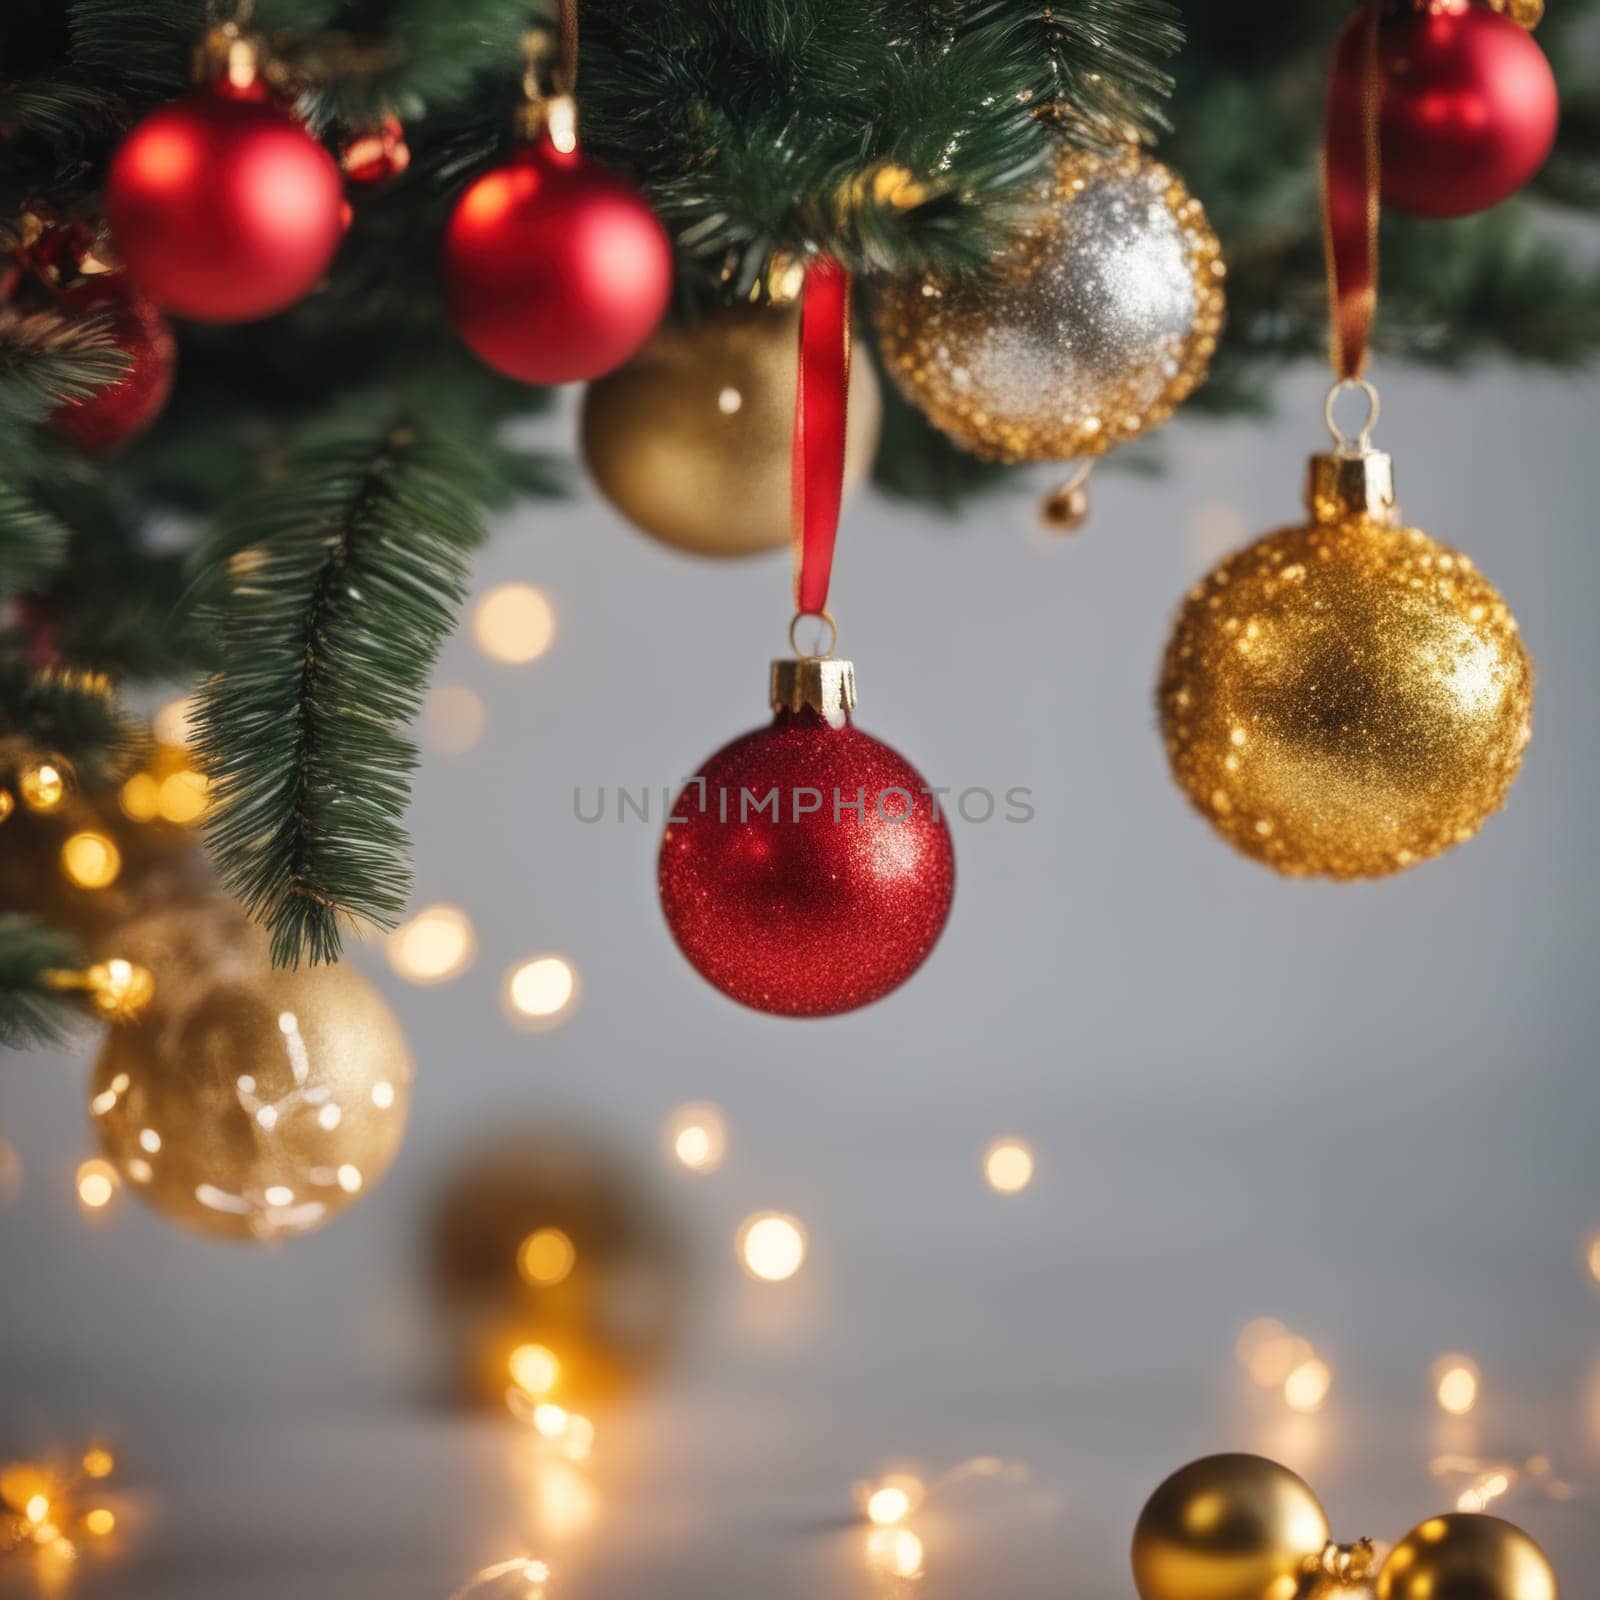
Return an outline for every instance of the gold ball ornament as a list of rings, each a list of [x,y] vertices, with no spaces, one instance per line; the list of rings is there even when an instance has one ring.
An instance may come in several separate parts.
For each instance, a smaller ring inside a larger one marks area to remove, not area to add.
[[[1178,1470],[1157,1488],[1142,1510],[1133,1536],[1132,1563],[1139,1600],[1295,1600],[1330,1536],[1326,1516],[1311,1489],[1289,1469],[1256,1455],[1233,1453],[1205,1457]]]
[[[790,538],[792,433],[798,365],[798,311],[793,307],[721,309],[690,325],[666,325],[635,360],[587,387],[580,426],[587,467],[605,497],[640,530],[675,548],[713,557],[738,557],[786,546]],[[865,477],[876,454],[881,422],[881,392],[871,361],[861,354],[851,362],[844,485],[847,492]]]
[[[874,321],[885,365],[904,396],[955,442],[984,458],[1012,463],[1094,456],[1166,421],[1202,380],[1217,344],[1224,316],[1224,260],[1202,207],[1170,170],[1132,146],[1110,157],[1063,148],[1037,191],[1030,227],[979,276],[951,284],[930,276],[886,282],[874,294]]]
[[[1376,1600],[1558,1600],[1559,1590],[1555,1573],[1540,1547],[1517,1527],[1501,1519],[1480,1513],[1453,1513],[1426,1520],[1397,1543],[1382,1565],[1375,1586]]]
[[[230,906],[204,900],[175,903],[144,914],[116,932],[117,952],[154,974],[154,993],[139,1022],[111,1029],[95,1065],[89,1110],[103,1150],[133,1192],[173,1222],[214,1237],[274,1242],[319,1228],[378,1182],[399,1150],[407,1117],[413,1066],[405,1038],[390,1010],[370,984],[347,965],[286,970],[271,967],[266,936]]]
[[[1289,876],[1381,877],[1427,859],[1471,837],[1506,798],[1531,733],[1533,670],[1507,605],[1467,558],[1397,520],[1389,457],[1370,451],[1312,458],[1310,521],[1272,534],[1224,560],[1186,597],[1167,648],[1157,695],[1173,775],[1199,811],[1235,848]]]
[[[578,1129],[547,1128],[494,1138],[472,1152],[438,1198],[429,1238],[429,1281],[441,1319],[452,1376],[468,1396],[503,1405],[509,1387],[528,1387],[520,1351],[535,1347],[547,1367],[530,1396],[584,1409],[616,1399],[670,1359],[682,1331],[688,1263],[686,1246],[673,1215],[628,1162]]]

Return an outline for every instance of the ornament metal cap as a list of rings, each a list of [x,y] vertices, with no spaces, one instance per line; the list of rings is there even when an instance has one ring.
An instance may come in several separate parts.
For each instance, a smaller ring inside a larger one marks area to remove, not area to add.
[[[1389,526],[1398,524],[1399,514],[1395,493],[1392,457],[1385,452],[1369,450],[1351,453],[1338,451],[1313,455],[1310,459],[1307,482],[1307,506],[1317,523],[1333,523],[1356,517]]]
[[[851,661],[829,657],[802,657],[772,660],[769,681],[769,701],[774,712],[816,710],[832,727],[842,726],[856,705],[855,671]]]

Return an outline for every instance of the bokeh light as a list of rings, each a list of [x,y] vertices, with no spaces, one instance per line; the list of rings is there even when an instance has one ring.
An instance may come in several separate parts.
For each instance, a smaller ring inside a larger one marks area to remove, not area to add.
[[[152,721],[152,730],[156,739],[166,745],[187,749],[194,735],[194,717],[197,706],[193,696],[185,696],[169,702],[158,711]]]
[[[82,1462],[83,1471],[89,1478],[99,1480],[108,1477],[115,1468],[115,1460],[111,1451],[103,1445],[93,1445],[85,1452]]]
[[[509,664],[525,664],[538,658],[550,647],[554,633],[554,615],[547,598],[535,587],[522,583],[507,583],[488,590],[475,609],[472,622],[473,636],[484,653],[492,659]]]
[[[100,1158],[92,1158],[85,1161],[78,1167],[75,1181],[79,1202],[87,1211],[99,1211],[107,1207],[116,1195],[120,1182],[117,1172],[110,1163]]]
[[[1278,1318],[1262,1317],[1247,1323],[1236,1341],[1236,1355],[1252,1381],[1262,1388],[1281,1389],[1293,1372],[1314,1358],[1315,1353],[1308,1340],[1293,1334]]]
[[[570,1006],[576,991],[576,974],[572,966],[560,956],[548,955],[530,959],[521,963],[510,972],[507,982],[507,998],[513,1010],[521,1017],[536,1021],[548,1021],[561,1015]]]
[[[163,820],[173,824],[184,825],[195,823],[204,814],[208,801],[208,785],[204,775],[192,768],[183,768],[162,778],[157,793],[157,811]]]
[[[23,1181],[23,1168],[20,1158],[12,1145],[0,1136],[0,1211],[11,1204],[20,1192]]]
[[[1476,1365],[1470,1358],[1457,1354],[1441,1356],[1433,1365],[1432,1375],[1436,1400],[1441,1409],[1450,1415],[1463,1416],[1471,1412],[1477,1404],[1480,1386],[1480,1374]]]
[[[84,1526],[89,1533],[98,1537],[103,1537],[110,1534],[116,1526],[115,1514],[109,1508],[98,1507],[88,1511],[84,1518]]]
[[[1018,1193],[1029,1185],[1034,1175],[1035,1163],[1032,1150],[1028,1143],[1019,1138],[1007,1136],[994,1140],[984,1152],[983,1165],[986,1180],[991,1188],[1002,1194]]]
[[[1600,1283],[1600,1234],[1596,1234],[1589,1244],[1587,1255],[1587,1260],[1590,1273],[1596,1281]]]
[[[95,890],[106,888],[115,882],[121,870],[122,858],[118,847],[110,837],[97,831],[85,830],[70,835],[61,845],[60,858],[62,870],[70,882],[81,888]]]
[[[727,1137],[726,1119],[720,1108],[708,1101],[684,1104],[670,1114],[665,1125],[666,1145],[671,1158],[685,1169],[698,1174],[710,1174],[721,1166],[726,1155]]]
[[[897,1526],[876,1527],[868,1534],[867,1551],[869,1565],[877,1572],[900,1579],[914,1579],[922,1576],[924,1568],[924,1549],[921,1539],[908,1528]]]
[[[794,1216],[776,1212],[756,1213],[746,1219],[738,1231],[737,1244],[739,1259],[749,1275],[762,1282],[781,1282],[794,1276],[803,1264],[807,1249],[805,1229]]]
[[[1333,1378],[1331,1370],[1320,1358],[1313,1357],[1296,1366],[1284,1380],[1283,1393],[1285,1401],[1293,1410],[1305,1414],[1314,1413],[1322,1407],[1331,1389]]]
[[[558,1228],[546,1227],[537,1230],[524,1239],[519,1249],[517,1261],[519,1273],[526,1282],[535,1287],[552,1287],[564,1281],[570,1274],[576,1261],[576,1249],[568,1235]]]
[[[66,797],[69,781],[66,764],[55,758],[44,757],[29,761],[22,767],[17,776],[17,787],[25,806],[36,812],[49,812],[57,808]]]
[[[472,748],[481,738],[488,717],[482,696],[464,685],[440,685],[429,693],[422,707],[420,730],[422,742],[430,752],[445,756],[459,756]]]
[[[446,903],[424,908],[388,936],[385,949],[391,966],[402,978],[420,985],[438,984],[458,976],[472,963],[476,950],[475,932],[471,920],[463,910]]]
[[[536,1399],[551,1393],[560,1380],[561,1366],[559,1359],[548,1347],[534,1342],[517,1346],[510,1354],[508,1368],[512,1381],[524,1393]]]

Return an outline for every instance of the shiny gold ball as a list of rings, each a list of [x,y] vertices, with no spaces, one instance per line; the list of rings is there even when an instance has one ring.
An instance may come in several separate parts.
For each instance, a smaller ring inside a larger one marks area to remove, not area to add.
[[[930,276],[887,282],[875,295],[874,320],[885,365],[905,397],[957,443],[985,458],[1013,462],[1093,456],[1164,422],[1202,380],[1216,347],[1224,316],[1224,261],[1202,207],[1168,169],[1133,147],[1109,158],[1063,148],[1039,187],[1030,228],[977,278],[948,284]]]
[[[1377,877],[1409,867],[1471,837],[1504,801],[1531,732],[1533,671],[1506,603],[1468,560],[1415,529],[1342,516],[1276,532],[1224,560],[1188,595],[1167,648],[1157,697],[1173,774],[1196,807],[1234,847],[1289,876]]]
[[[1538,1545],[1518,1528],[1498,1518],[1482,1514],[1454,1513],[1426,1520],[1398,1542],[1383,1564],[1375,1586],[1376,1600],[1558,1600],[1558,1583],[1551,1565]]]
[[[1140,1600],[1294,1600],[1330,1535],[1324,1512],[1308,1485],[1286,1468],[1259,1456],[1238,1453],[1209,1456],[1184,1466],[1157,1488],[1142,1510],[1132,1539],[1133,1578]]]
[[[589,471],[608,500],[642,531],[676,548],[714,557],[743,556],[784,546],[790,539],[792,435],[798,364],[798,311],[791,307],[720,309],[690,325],[667,325],[632,363],[588,386],[582,408],[582,446]],[[846,490],[863,480],[875,458],[881,422],[881,394],[871,361],[862,352],[851,362],[845,468]]]
[[[579,1129],[547,1128],[496,1135],[469,1153],[438,1199],[429,1239],[429,1278],[445,1334],[451,1377],[470,1398],[502,1406],[510,1388],[527,1387],[517,1353],[531,1346],[548,1353],[548,1399],[586,1411],[630,1390],[664,1364],[676,1347],[685,1312],[688,1263],[685,1242],[671,1210],[632,1165]]]
[[[266,937],[229,906],[192,900],[139,916],[114,936],[118,952],[154,974],[154,995],[140,1022],[111,1028],[94,1068],[89,1111],[103,1149],[131,1190],[173,1222],[213,1236],[238,1240],[275,1241],[317,1229],[380,1180],[401,1146],[414,1067],[402,1031],[378,993],[348,965],[277,971],[270,966]]]

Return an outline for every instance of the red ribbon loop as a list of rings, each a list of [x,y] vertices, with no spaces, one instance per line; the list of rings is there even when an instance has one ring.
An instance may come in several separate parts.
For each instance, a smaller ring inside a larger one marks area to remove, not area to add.
[[[1377,304],[1378,239],[1381,171],[1380,123],[1382,91],[1378,49],[1381,0],[1370,0],[1346,28],[1336,48],[1329,80],[1323,169],[1324,225],[1330,300],[1332,365],[1340,380],[1360,377],[1367,364],[1370,331]]]
[[[826,608],[843,487],[850,350],[850,278],[840,262],[822,256],[808,265],[801,300],[798,371],[792,458],[792,522],[796,609],[803,614],[823,613]]]

